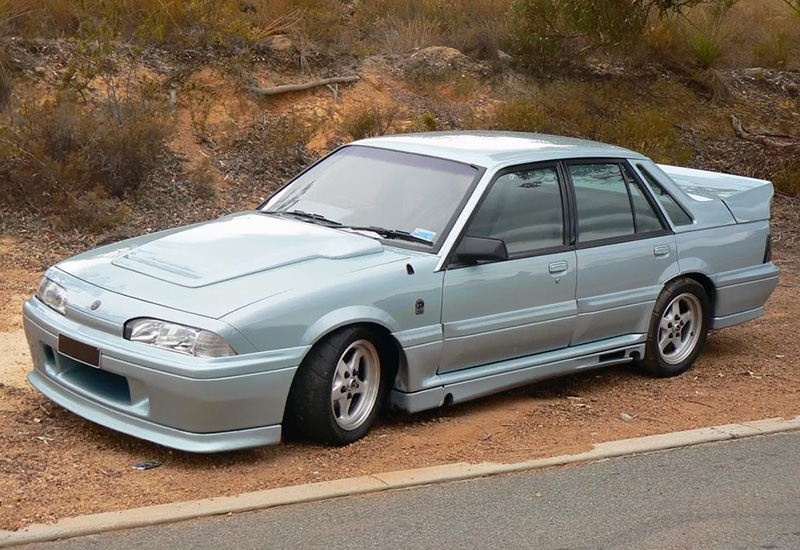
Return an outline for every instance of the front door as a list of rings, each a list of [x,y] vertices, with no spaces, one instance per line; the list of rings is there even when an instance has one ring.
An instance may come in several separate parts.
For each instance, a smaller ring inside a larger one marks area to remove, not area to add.
[[[477,265],[450,265],[445,272],[442,321],[444,333],[444,347],[439,372],[448,372],[567,347],[573,334],[576,315],[576,253],[567,243],[564,200],[565,195],[556,164],[509,168],[498,174],[465,231],[465,235],[503,239],[509,254],[509,260]]]
[[[633,173],[624,161],[575,161],[567,163],[567,169],[574,191],[578,225],[577,259],[579,272],[577,290],[578,314],[572,346],[630,334],[646,334],[655,302],[665,283],[679,273],[676,241],[643,185],[634,178]]]

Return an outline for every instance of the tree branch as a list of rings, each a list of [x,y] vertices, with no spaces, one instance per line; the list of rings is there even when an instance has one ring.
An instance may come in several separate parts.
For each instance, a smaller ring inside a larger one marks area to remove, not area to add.
[[[792,147],[800,147],[800,137],[779,134],[759,133],[753,133],[745,129],[736,115],[731,115],[731,122],[736,136],[741,139],[755,143],[771,147],[785,148]]]
[[[251,87],[247,89],[251,94],[267,97],[292,92],[308,90],[313,88],[331,84],[348,83],[353,83],[359,81],[359,77],[355,75],[350,76],[344,76],[328,78],[301,84],[289,84],[266,88],[260,87]]]

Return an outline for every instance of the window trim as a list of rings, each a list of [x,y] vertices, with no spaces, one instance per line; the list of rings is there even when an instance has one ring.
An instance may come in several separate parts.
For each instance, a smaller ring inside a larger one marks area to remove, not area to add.
[[[629,164],[629,159],[610,157],[598,157],[594,158],[585,158],[567,159],[560,161],[564,166],[564,172],[568,181],[568,185],[572,198],[572,215],[575,221],[575,249],[583,249],[648,239],[674,234],[673,230],[666,224],[659,207],[654,209],[662,226],[661,230],[652,231],[641,233],[636,233],[635,214],[630,191],[628,187],[629,183],[625,176],[625,169]],[[579,237],[578,228],[577,196],[569,168],[573,165],[590,165],[593,164],[613,164],[619,166],[621,174],[626,184],[626,193],[628,194],[629,204],[634,222],[634,233],[629,235],[623,235],[581,242]],[[640,184],[638,187],[653,208],[653,204],[648,189],[642,189]],[[638,179],[634,178],[634,182],[639,184]]]
[[[479,165],[438,156],[421,153],[405,151],[388,147],[379,147],[356,143],[349,143],[341,146],[314,162],[276,189],[256,207],[256,211],[260,211],[278,194],[310,170],[341,150],[351,147],[360,147],[380,150],[423,157],[450,162],[470,167],[476,170],[476,174],[447,223],[440,233],[441,237],[435,246],[427,247],[423,245],[405,241],[375,237],[378,241],[387,246],[405,249],[435,255],[439,254],[453,228],[486,172],[487,168]],[[335,225],[330,228],[336,229]]]
[[[657,203],[659,212],[661,212],[670,227],[687,227],[696,224],[696,219],[684,205],[667,189],[659,181],[641,162],[636,162],[635,167],[631,165],[631,171],[639,180],[641,185],[645,187],[650,195],[653,195],[653,200]],[[669,215],[665,208],[654,194],[648,179],[653,181],[656,186],[675,203],[678,207],[689,219],[690,223],[678,224]]]
[[[467,234],[470,226],[491,191],[498,180],[509,173],[546,168],[554,168],[561,198],[562,214],[562,245],[542,248],[509,254],[508,261],[530,258],[569,251],[574,249],[574,245],[571,241],[572,237],[572,209],[561,166],[561,161],[556,160],[528,163],[505,167],[496,171],[491,180],[484,189],[480,198],[462,227],[458,236],[443,262],[443,268],[447,270],[452,269],[458,269],[471,266],[454,262],[453,259],[460,243]],[[477,265],[486,265],[506,262],[484,262]]]

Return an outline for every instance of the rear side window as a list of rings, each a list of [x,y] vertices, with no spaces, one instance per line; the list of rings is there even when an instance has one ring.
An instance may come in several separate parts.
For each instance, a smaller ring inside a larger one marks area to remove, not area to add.
[[[533,169],[517,171],[500,176],[494,183],[471,223],[468,232],[470,236],[494,238],[503,240],[510,255],[527,253],[543,249],[564,245],[564,231],[562,201],[556,170],[553,166]]]
[[[628,183],[631,195],[631,200],[633,207],[635,218],[636,233],[646,233],[654,231],[659,231],[663,229],[662,224],[655,212],[640,188],[634,181],[628,179]]]
[[[569,165],[569,169],[577,201],[578,229],[578,238],[580,242],[586,242],[633,235],[635,231],[633,215],[626,182],[619,165],[614,163],[606,164]]]
[[[676,226],[688,225],[692,224],[692,219],[687,213],[675,200],[642,165],[637,165],[637,167],[644,177],[656,198],[662,206],[669,217]]]

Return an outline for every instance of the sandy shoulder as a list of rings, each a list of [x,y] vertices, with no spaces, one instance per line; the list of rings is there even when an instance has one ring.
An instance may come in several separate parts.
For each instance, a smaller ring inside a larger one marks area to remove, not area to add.
[[[15,387],[28,387],[25,376],[31,365],[29,351],[23,330],[12,330],[14,331],[0,332],[0,384]]]

